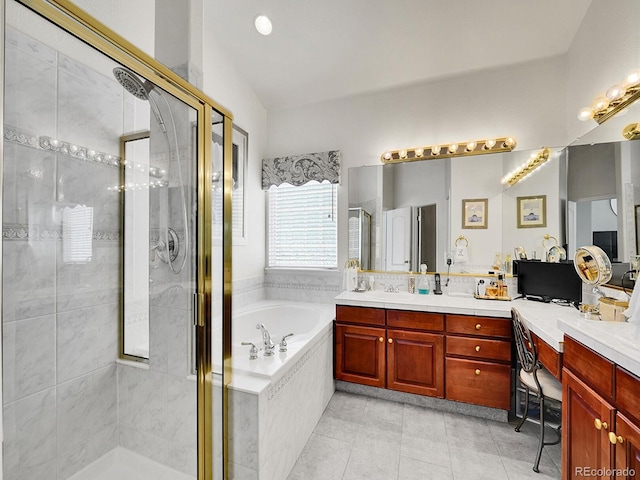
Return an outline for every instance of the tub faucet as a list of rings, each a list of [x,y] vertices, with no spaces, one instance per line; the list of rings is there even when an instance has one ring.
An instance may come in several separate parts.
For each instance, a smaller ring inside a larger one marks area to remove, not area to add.
[[[260,323],[255,327],[261,330],[263,340],[264,352],[264,356],[274,356],[275,345],[272,340],[270,334],[264,324]]]

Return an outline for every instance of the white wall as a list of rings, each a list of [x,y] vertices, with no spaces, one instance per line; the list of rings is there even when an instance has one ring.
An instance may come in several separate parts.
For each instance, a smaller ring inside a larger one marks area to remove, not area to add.
[[[204,28],[204,37],[203,91],[232,112],[236,124],[249,133],[249,153],[246,191],[247,243],[233,246],[233,281],[264,274],[265,258],[265,193],[261,189],[261,160],[265,158],[267,127],[267,112],[253,90],[232,66],[229,60],[217,45],[212,30]],[[211,18],[214,14],[212,2],[205,2],[204,19]]]
[[[561,56],[506,68],[485,71],[435,82],[269,113],[267,156],[272,156],[338,149],[342,151],[342,185],[339,191],[339,266],[345,262],[347,241],[348,169],[355,166],[379,164],[383,151],[407,147],[503,136],[514,136],[518,141],[518,149],[532,149],[547,145],[563,145],[566,137],[564,102],[565,59]],[[472,157],[473,172],[487,173],[489,161],[486,157]],[[455,174],[452,167],[452,191],[456,189],[460,167]],[[498,186],[502,174],[501,167],[496,166],[495,177]],[[452,213],[459,210],[456,203],[452,203]]]
[[[610,86],[623,80],[629,71],[640,67],[640,11],[636,0],[618,0],[613,3],[607,0],[593,0],[567,54],[566,97],[567,140],[566,145],[595,127],[596,121],[581,122],[577,120],[578,111],[585,106],[589,106],[595,97],[604,93]]]

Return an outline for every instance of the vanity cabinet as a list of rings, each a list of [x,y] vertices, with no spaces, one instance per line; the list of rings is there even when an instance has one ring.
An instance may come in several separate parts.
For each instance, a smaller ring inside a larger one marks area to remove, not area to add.
[[[605,475],[596,478],[608,479],[621,478],[635,478],[640,471],[640,401],[640,379],[570,337],[565,337],[563,380],[562,480],[595,476],[598,470]]]
[[[446,391],[444,396],[448,399],[508,410],[511,403],[511,322],[506,319],[460,315],[446,315]]]
[[[511,402],[511,323],[508,319],[399,310],[344,306],[336,307],[335,379],[404,392],[454,400],[508,410]]]
[[[337,306],[336,312],[335,359],[335,373],[336,379],[377,387],[443,398],[444,394],[444,319],[442,314],[378,309],[363,307]]]
[[[386,387],[386,375],[385,314],[385,310],[363,307],[337,306],[336,311],[335,344],[335,371],[337,379],[382,388]]]
[[[440,314],[420,312],[393,310],[387,310],[387,388],[399,391],[442,398],[444,397],[444,315]]]

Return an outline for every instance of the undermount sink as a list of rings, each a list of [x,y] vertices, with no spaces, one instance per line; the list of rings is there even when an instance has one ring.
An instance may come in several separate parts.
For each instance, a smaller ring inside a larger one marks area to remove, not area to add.
[[[376,290],[371,291],[367,291],[363,294],[368,297],[384,300],[405,300],[416,296],[407,292],[388,292]]]

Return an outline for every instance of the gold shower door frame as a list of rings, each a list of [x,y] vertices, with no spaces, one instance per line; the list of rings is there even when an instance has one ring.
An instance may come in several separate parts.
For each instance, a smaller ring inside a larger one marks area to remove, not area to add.
[[[15,0],[132,71],[149,80],[196,110],[198,117],[197,184],[197,268],[196,291],[196,324],[197,406],[198,480],[213,480],[213,404],[212,331],[212,203],[211,193],[212,165],[212,118],[214,110],[223,117],[224,157],[222,273],[223,299],[222,312],[223,334],[222,342],[223,362],[222,402],[223,462],[223,477],[228,478],[228,386],[231,380],[231,256],[232,234],[231,209],[232,187],[232,114],[208,96],[97,20],[67,0]]]

